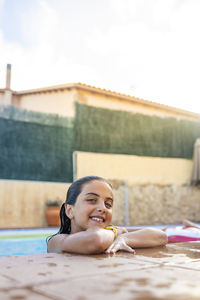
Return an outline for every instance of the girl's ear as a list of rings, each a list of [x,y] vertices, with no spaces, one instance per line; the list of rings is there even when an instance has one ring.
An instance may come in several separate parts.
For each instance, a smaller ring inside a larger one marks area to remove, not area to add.
[[[74,215],[73,214],[73,207],[70,205],[69,204],[65,204],[65,213],[69,219],[73,219]]]

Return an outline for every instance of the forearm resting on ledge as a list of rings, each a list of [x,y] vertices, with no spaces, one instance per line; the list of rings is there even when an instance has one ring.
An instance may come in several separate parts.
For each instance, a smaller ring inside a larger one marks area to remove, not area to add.
[[[149,228],[143,228],[135,231],[133,231],[126,233],[123,234],[123,238],[125,239],[127,245],[134,249],[134,248],[138,248],[155,247],[162,246],[168,243],[167,235],[163,231],[159,229]]]

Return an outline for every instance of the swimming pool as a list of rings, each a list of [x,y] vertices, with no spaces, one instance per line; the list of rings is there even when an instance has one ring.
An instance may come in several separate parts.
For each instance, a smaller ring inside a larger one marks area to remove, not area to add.
[[[27,229],[5,230],[0,230],[0,256],[26,255],[30,254],[45,253],[47,252],[46,238],[58,232],[58,228],[46,228],[42,229]]]

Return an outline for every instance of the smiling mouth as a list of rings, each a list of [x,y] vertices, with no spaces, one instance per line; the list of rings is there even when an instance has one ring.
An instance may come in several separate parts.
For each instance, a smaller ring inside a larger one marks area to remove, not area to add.
[[[105,221],[104,218],[96,217],[91,217],[89,218],[96,222],[101,223],[103,223]]]

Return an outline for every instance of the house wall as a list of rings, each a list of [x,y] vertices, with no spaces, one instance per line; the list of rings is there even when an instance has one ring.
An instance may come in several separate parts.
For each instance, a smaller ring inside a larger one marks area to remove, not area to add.
[[[0,103],[2,103],[4,96],[4,91],[0,91]]]
[[[47,113],[54,113],[63,116],[74,117],[75,112],[74,107],[74,102],[77,102],[95,107],[129,112],[136,114],[136,113],[152,116],[158,116],[162,118],[166,117],[170,117],[200,122],[200,117],[196,114],[184,111],[163,105],[154,103],[151,106],[151,101],[140,99],[133,96],[129,96],[103,90],[94,87],[89,88],[85,85],[78,84],[71,87],[67,87],[63,86],[59,87],[52,87],[39,89],[22,92],[13,92],[9,90],[2,90],[0,94],[0,104],[11,104],[24,109]],[[6,91],[7,95],[4,95]]]
[[[7,89],[6,91],[6,89],[2,92],[0,92],[0,105],[12,105],[12,100],[13,94],[12,96],[12,91]]]
[[[143,104],[141,100],[137,98],[132,97],[128,100],[126,96],[123,98],[111,96],[105,93],[106,94],[97,93],[79,89],[77,92],[77,99],[79,103],[99,108],[103,108],[113,110],[123,111],[130,112],[135,114],[137,113],[151,116],[168,117],[173,117],[179,119],[185,119],[190,120],[197,121],[197,118],[186,114],[181,113],[172,109],[166,110],[164,108],[161,108],[145,104]],[[151,103],[151,101],[148,102]],[[200,117],[199,120],[200,122]]]
[[[23,109],[40,112],[44,113],[48,113],[57,114],[61,116],[70,117],[74,117],[75,113],[74,104],[74,100],[76,92],[77,91],[73,90],[65,89],[66,90],[62,90],[47,92],[43,93],[45,92],[30,94],[23,94],[18,97],[19,98],[15,100],[13,104]]]

